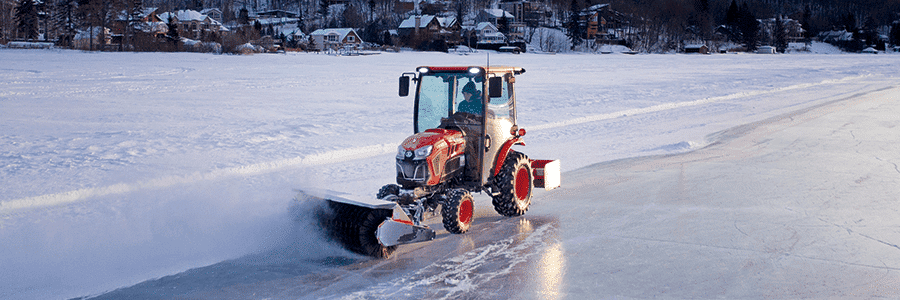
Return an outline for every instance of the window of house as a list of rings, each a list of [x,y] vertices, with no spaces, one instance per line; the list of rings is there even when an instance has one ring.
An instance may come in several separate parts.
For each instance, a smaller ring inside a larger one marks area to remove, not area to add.
[[[347,38],[348,42],[355,42],[354,37],[355,36],[349,35]]]
[[[326,37],[326,41],[331,42],[337,42],[338,40],[338,39],[337,35],[327,35]]]

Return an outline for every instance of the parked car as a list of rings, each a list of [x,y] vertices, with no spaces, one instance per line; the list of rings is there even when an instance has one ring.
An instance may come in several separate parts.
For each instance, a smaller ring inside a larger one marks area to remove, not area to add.
[[[522,52],[520,48],[519,47],[511,46],[503,46],[498,49],[499,52],[510,52],[514,54],[519,54]]]

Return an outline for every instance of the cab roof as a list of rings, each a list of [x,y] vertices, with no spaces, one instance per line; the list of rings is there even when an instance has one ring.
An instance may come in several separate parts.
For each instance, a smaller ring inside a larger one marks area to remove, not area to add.
[[[427,68],[431,72],[466,72],[472,68],[479,68],[483,69],[488,73],[513,73],[514,75],[518,75],[524,73],[525,69],[520,67],[502,66],[491,66],[487,67],[481,66],[421,66],[416,69]]]

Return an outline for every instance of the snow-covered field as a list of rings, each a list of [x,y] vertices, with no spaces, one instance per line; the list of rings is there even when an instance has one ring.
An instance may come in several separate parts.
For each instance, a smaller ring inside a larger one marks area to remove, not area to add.
[[[295,189],[318,188],[367,195],[393,180],[395,145],[411,133],[412,98],[397,98],[397,76],[420,65],[479,65],[487,62],[487,54],[400,53],[347,57],[307,54],[237,56],[176,53],[88,53],[73,51],[0,49],[0,228],[0,299],[64,298],[96,294],[159,277],[275,249],[291,249],[295,257],[312,260],[354,256],[324,242],[307,223],[298,224],[289,208]],[[785,55],[659,55],[495,54],[490,54],[490,64],[523,66],[527,71],[516,80],[520,125],[528,130],[524,151],[532,158],[559,158],[563,164],[563,187],[553,195],[566,194],[566,175],[589,165],[623,158],[688,152],[709,145],[709,134],[831,101],[897,85],[900,55],[801,54]]]

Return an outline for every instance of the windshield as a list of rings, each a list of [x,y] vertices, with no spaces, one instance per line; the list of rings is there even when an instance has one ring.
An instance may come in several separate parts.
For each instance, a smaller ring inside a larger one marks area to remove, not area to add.
[[[441,122],[441,118],[447,118],[452,114],[458,111],[480,115],[484,112],[482,106],[483,92],[483,75],[466,73],[442,73],[422,75],[419,84],[420,90],[416,114],[416,132],[421,132],[433,128],[437,128]]]

